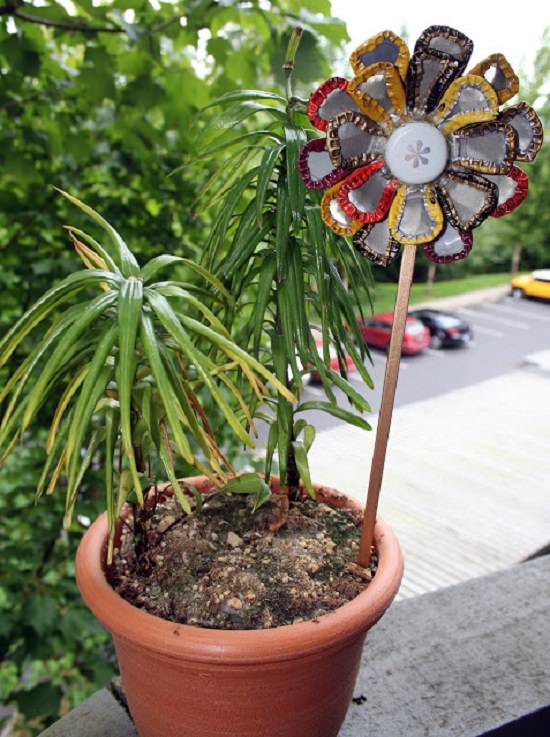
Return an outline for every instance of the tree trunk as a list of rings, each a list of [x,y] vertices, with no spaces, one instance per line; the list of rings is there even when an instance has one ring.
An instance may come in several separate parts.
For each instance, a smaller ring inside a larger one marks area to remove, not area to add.
[[[522,251],[522,243],[516,243],[513,248],[511,260],[511,278],[515,277],[518,273],[521,259]]]
[[[426,284],[426,294],[431,295],[436,274],[437,264],[432,262],[430,262],[428,269]]]

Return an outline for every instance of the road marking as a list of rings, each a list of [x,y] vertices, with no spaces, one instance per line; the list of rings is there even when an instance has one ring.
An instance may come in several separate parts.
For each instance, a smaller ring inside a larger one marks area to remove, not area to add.
[[[463,308],[459,310],[459,312],[472,318],[486,320],[496,322],[513,328],[525,330],[528,330],[532,327],[526,323],[486,314],[480,310],[476,311]]]
[[[439,349],[435,349],[428,347],[424,349],[426,353],[435,357],[440,358],[444,358],[445,356],[444,352],[443,351]]]
[[[481,325],[477,322],[471,321],[475,328],[475,332],[480,334],[498,338],[504,338],[505,334],[503,332]],[[469,344],[472,345],[472,343]]]
[[[550,323],[550,317],[536,314],[528,308],[526,309],[519,305],[514,308],[500,304],[494,304],[484,304],[484,308],[494,309],[508,313],[517,315],[520,311],[520,316],[526,319],[532,319],[547,323]]]

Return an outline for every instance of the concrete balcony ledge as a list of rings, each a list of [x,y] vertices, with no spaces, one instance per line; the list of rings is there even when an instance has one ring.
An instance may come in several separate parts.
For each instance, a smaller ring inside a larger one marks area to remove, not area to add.
[[[550,734],[550,555],[519,564],[500,572],[406,600],[394,604],[369,637],[353,703],[339,737],[513,737],[526,735],[537,737]],[[125,710],[108,689],[97,693],[43,733],[40,737],[138,737]]]

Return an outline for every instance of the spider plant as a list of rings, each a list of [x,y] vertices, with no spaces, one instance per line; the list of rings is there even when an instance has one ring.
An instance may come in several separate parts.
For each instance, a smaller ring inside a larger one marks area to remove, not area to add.
[[[62,476],[66,478],[65,527],[70,525],[82,481],[98,449],[103,449],[106,497],[110,536],[109,561],[112,557],[115,522],[125,502],[144,505],[144,489],[151,483],[151,462],[159,460],[184,511],[191,512],[189,500],[175,474],[176,455],[221,486],[234,471],[219,445],[201,404],[201,396],[207,395],[236,437],[247,446],[254,445],[248,430],[254,427],[250,409],[235,379],[242,374],[251,393],[261,402],[268,396],[265,381],[291,401],[292,393],[263,364],[237,345],[207,302],[233,305],[233,299],[226,287],[203,267],[187,259],[172,255],[157,256],[141,267],[119,233],[93,209],[65,192],[60,193],[89,216],[104,233],[104,245],[79,228],[66,226],[72,243],[85,266],[51,288],[22,316],[0,342],[0,366],[4,366],[25,338],[49,320],[50,325],[35,341],[32,350],[7,378],[0,394],[4,409],[0,425],[0,451],[2,460],[8,455],[52,396],[56,401],[46,446],[46,460],[35,496],[52,493]],[[176,267],[186,270],[192,280],[158,280],[161,271]]]

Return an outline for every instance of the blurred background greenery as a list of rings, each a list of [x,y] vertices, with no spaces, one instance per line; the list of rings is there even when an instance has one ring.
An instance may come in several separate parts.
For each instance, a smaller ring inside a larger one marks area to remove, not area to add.
[[[67,221],[81,225],[52,186],[62,187],[93,206],[118,227],[136,254],[149,258],[164,251],[197,258],[209,233],[211,215],[197,205],[203,186],[224,158],[196,159],[196,155],[206,136],[223,134],[224,120],[200,109],[225,92],[238,88],[281,90],[281,67],[292,26],[304,28],[296,65],[295,82],[297,93],[306,98],[316,83],[330,76],[332,64],[343,56],[347,33],[343,23],[331,17],[330,0],[190,0],[182,3],[153,0],[35,0],[0,0],[0,330],[4,331],[51,283],[69,273],[77,260],[61,227]],[[92,518],[101,506],[101,483],[89,478],[90,493],[71,532],[60,533],[63,505],[62,494],[33,507],[33,493],[43,453],[43,438],[33,433],[0,472],[0,704],[16,705],[20,714],[12,732],[20,737],[38,732],[108,680],[114,667],[109,641],[82,603],[73,581],[73,556],[87,517]],[[526,244],[520,268],[550,267],[550,153],[547,144],[529,170],[531,195],[513,217],[489,221],[478,233],[472,256],[437,273],[437,280],[509,270],[513,251]],[[521,97],[534,105],[546,126],[550,117],[550,49],[548,32],[529,77],[522,79]],[[396,267],[375,270],[375,280],[396,281]],[[416,281],[427,278],[428,261],[418,258]],[[247,128],[247,118],[237,125]]]

